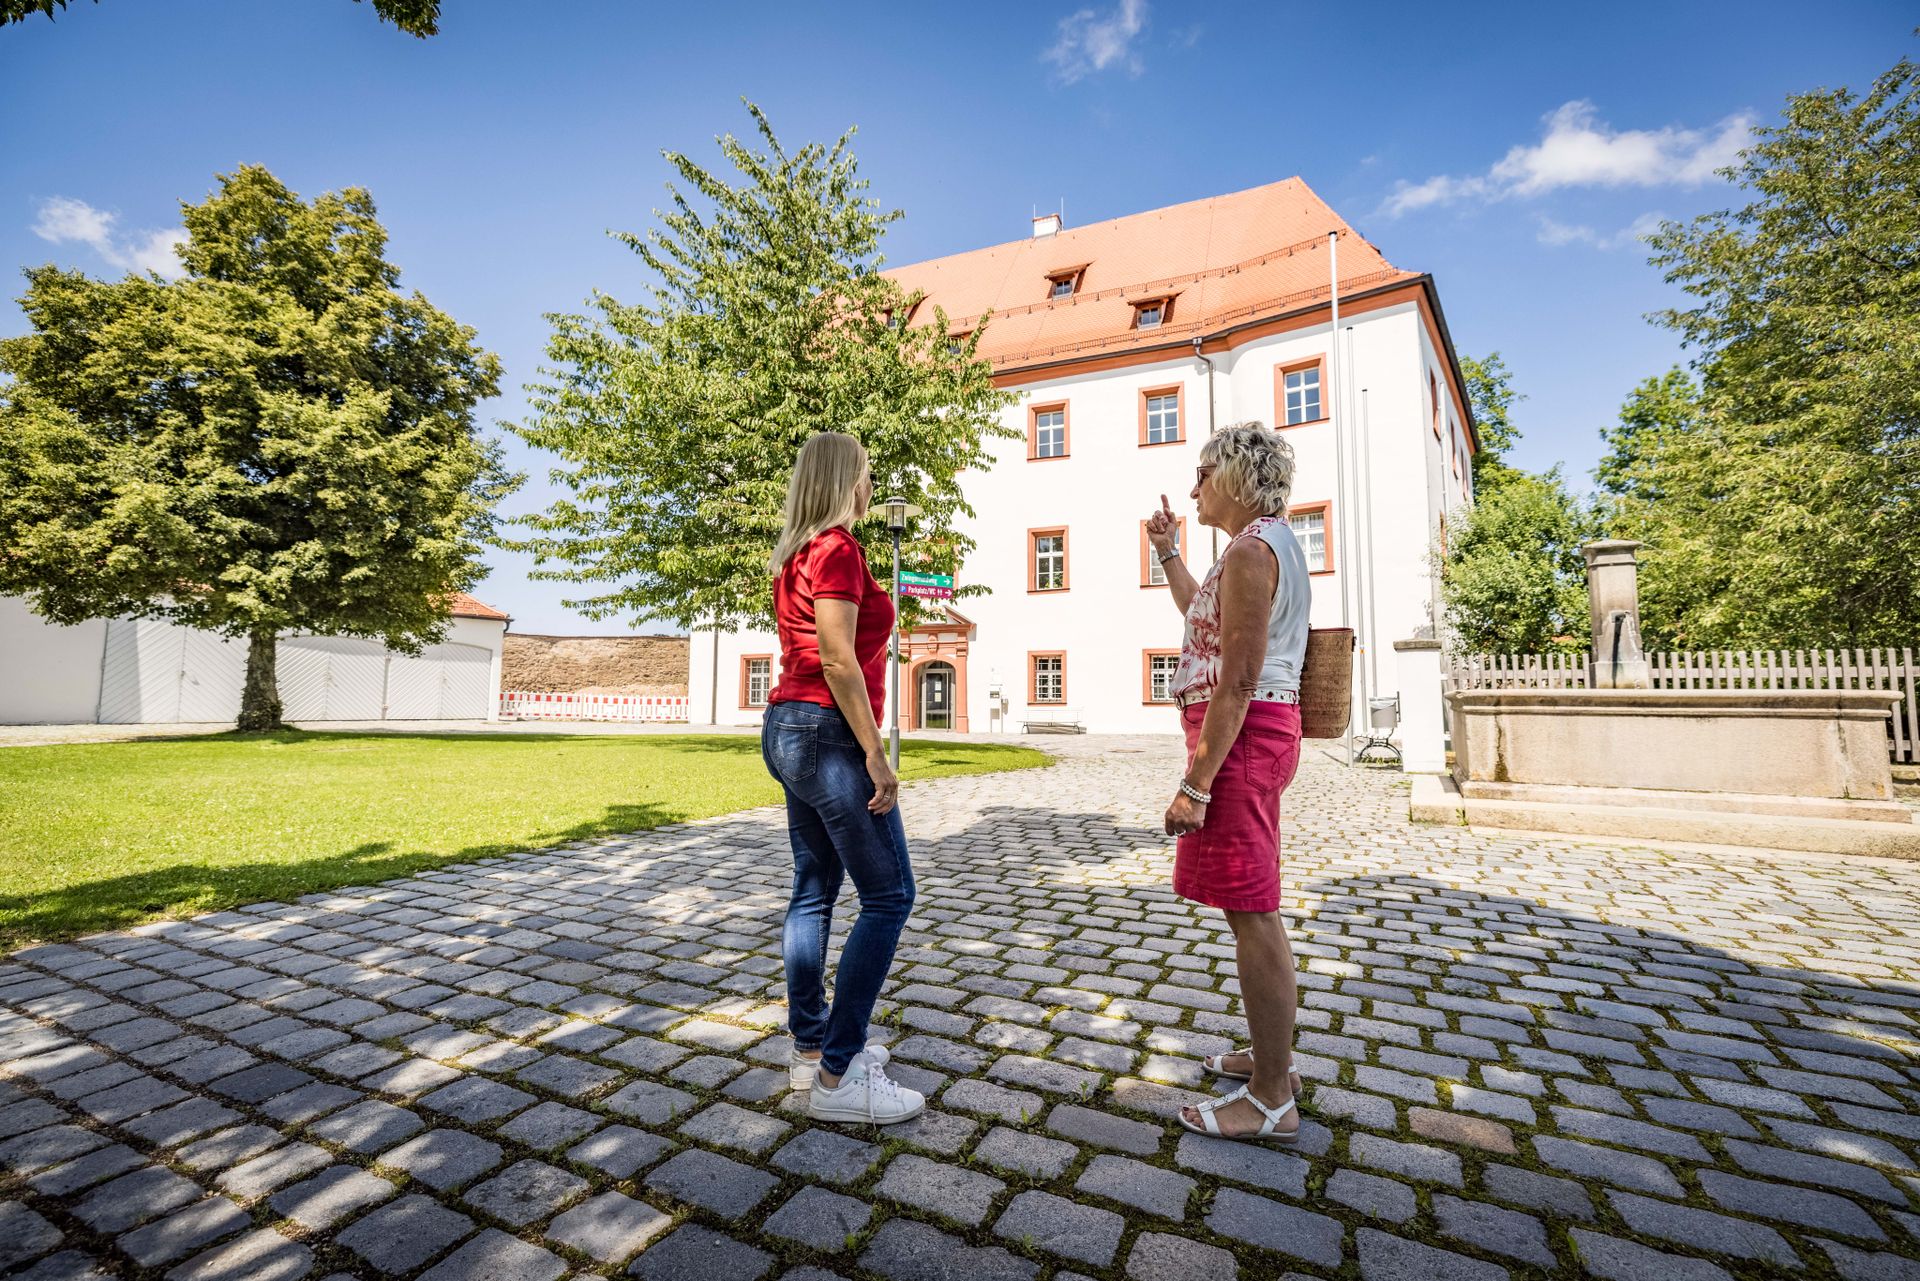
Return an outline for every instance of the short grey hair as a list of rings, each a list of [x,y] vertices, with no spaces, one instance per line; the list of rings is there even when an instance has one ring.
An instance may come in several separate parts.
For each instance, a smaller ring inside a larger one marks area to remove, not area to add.
[[[1217,489],[1228,497],[1264,514],[1284,514],[1288,508],[1295,472],[1295,458],[1290,444],[1277,432],[1254,420],[1227,425],[1208,438],[1200,452],[1200,466],[1214,465],[1213,482]]]

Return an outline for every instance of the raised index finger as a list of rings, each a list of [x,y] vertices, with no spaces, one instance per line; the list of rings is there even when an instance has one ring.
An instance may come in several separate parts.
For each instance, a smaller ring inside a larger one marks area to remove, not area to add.
[[[1163,512],[1170,517],[1172,516],[1169,501],[1167,495],[1163,493],[1161,496]]]

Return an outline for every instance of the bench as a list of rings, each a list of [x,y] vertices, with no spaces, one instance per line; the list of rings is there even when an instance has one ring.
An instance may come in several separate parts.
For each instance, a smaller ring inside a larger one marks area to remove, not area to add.
[[[1024,734],[1083,734],[1087,731],[1077,716],[1077,709],[1069,708],[1045,709],[1045,714],[1022,722]]]

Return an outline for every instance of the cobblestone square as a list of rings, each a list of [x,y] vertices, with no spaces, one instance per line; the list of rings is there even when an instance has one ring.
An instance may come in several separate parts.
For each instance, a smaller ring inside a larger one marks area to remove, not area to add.
[[[0,1275],[143,1278],[791,1277],[798,1281],[1123,1281],[1325,1278],[1920,1278],[1920,865],[1748,851],[1642,847],[1409,824],[1400,775],[1344,768],[1313,744],[1286,800],[1284,901],[1301,977],[1302,1140],[1292,1148],[1243,1146],[1182,1134],[1173,1112],[1219,1087],[1196,1063],[1244,1037],[1231,939],[1221,918],[1170,893],[1171,846],[1157,825],[1181,760],[1173,737],[1044,739],[1052,769],[917,783],[902,795],[919,896],[875,1024],[904,1081],[932,1095],[925,1116],[890,1131],[813,1124],[786,1087],[780,928],[791,869],[783,813],[766,809],[24,950],[0,961]]]

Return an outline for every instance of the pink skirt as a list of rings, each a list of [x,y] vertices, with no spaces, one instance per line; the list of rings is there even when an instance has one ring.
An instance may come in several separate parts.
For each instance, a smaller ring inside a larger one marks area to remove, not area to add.
[[[1259,913],[1279,909],[1279,824],[1281,795],[1297,770],[1301,740],[1300,710],[1295,704],[1251,701],[1243,727],[1214,780],[1202,828],[1178,837],[1173,887],[1179,896],[1220,910]],[[1181,709],[1189,765],[1197,748],[1208,703],[1196,703]]]

